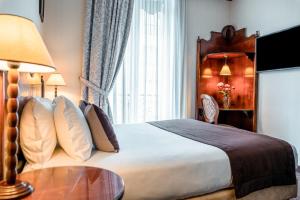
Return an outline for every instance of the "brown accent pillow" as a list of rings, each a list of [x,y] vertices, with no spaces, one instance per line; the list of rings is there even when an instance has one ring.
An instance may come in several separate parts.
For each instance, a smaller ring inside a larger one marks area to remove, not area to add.
[[[98,150],[108,152],[118,152],[119,150],[119,145],[113,128],[108,117],[104,111],[100,108],[94,104],[90,104],[84,101],[81,101],[79,106],[81,110],[82,110],[87,121],[89,125],[90,131],[91,131],[94,144]]]

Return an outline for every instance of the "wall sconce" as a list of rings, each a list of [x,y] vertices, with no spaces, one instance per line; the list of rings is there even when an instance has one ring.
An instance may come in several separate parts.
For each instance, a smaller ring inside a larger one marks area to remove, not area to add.
[[[228,65],[227,64],[227,57],[225,54],[224,58],[225,56],[225,63],[222,68],[220,72],[220,75],[223,76],[231,76],[231,74],[232,76],[231,71]]]
[[[247,67],[245,70],[245,77],[250,78],[254,77],[254,71],[253,67]]]
[[[211,68],[205,68],[203,71],[202,78],[211,78],[212,76],[212,72]]]

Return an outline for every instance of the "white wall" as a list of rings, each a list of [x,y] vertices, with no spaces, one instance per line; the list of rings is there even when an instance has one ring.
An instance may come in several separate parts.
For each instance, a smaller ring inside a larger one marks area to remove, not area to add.
[[[58,88],[58,95],[64,95],[68,97],[76,103],[80,100],[80,86],[79,77],[81,74],[83,43],[83,32],[85,5],[85,0],[47,0],[45,6],[45,19],[42,25],[42,35],[55,64],[57,69],[63,76],[67,85],[67,86]],[[53,98],[54,94],[54,87],[46,87],[46,97]]]
[[[187,116],[194,118],[195,114],[195,103],[196,69],[196,62],[197,40],[198,36],[202,39],[210,39],[210,31],[221,31],[224,26],[229,24],[229,8],[230,2],[223,0],[224,1],[216,0],[187,0],[186,11],[186,15],[187,51],[187,93],[186,97],[187,105]]]
[[[300,91],[299,87],[300,83],[300,68],[280,71],[266,72],[259,74],[259,88],[258,103],[259,107],[258,114],[258,131],[271,136],[281,138],[295,145],[298,150],[298,155],[300,152],[300,100]],[[255,33],[258,29],[262,35],[266,34],[300,24],[300,0],[237,0],[232,2],[230,8],[231,14],[230,19],[232,24],[239,28],[246,27],[249,34]]]

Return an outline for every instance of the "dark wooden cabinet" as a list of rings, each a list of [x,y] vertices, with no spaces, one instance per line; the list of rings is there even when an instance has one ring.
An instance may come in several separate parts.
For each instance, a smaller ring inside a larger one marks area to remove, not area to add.
[[[235,30],[233,26],[229,25],[224,27],[221,32],[211,32],[211,36],[210,40],[206,40],[198,38],[197,45],[197,69],[196,92],[196,118],[201,120],[202,108],[202,104],[200,98],[201,94],[207,94],[214,97],[220,106],[219,123],[229,124],[247,130],[256,131],[256,112],[257,80],[255,62],[255,45],[257,34],[246,37],[246,29]],[[230,100],[231,104],[229,108],[225,108],[223,105],[223,96],[220,92],[219,94],[217,84],[220,82],[230,85],[234,87],[230,95]]]

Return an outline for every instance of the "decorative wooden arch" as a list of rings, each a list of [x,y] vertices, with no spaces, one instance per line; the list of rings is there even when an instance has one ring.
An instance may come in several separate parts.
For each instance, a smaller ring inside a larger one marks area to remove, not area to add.
[[[246,30],[245,28],[238,30],[233,33],[233,37],[230,39],[225,39],[224,36],[224,31],[226,31],[226,27],[231,27],[231,25],[228,25],[223,28],[222,32],[216,32],[212,31],[211,33],[211,37],[209,40],[201,39],[198,36],[197,47],[197,61],[200,61],[202,59],[208,54],[212,53],[227,52],[243,52],[249,56],[252,60],[254,59],[255,49],[255,41],[258,35],[258,33],[252,35],[248,37],[246,35]],[[233,32],[235,30],[229,29]],[[198,66],[198,62],[197,63]]]

